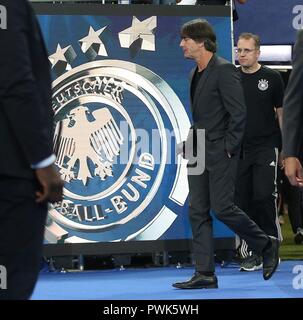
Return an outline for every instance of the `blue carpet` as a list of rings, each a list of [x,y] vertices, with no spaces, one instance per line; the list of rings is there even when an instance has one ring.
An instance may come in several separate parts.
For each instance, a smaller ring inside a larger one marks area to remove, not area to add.
[[[115,270],[90,271],[63,273],[52,273],[44,272],[40,273],[39,279],[32,298],[34,300],[154,300],[219,299],[295,298],[303,298],[303,261],[285,261],[280,264],[278,270],[272,278],[268,282],[263,280],[261,271],[247,273],[238,271],[238,266],[232,265],[225,268],[217,267],[216,272],[219,282],[219,289],[203,290],[182,290],[174,289],[171,285],[173,282],[185,280],[191,277],[194,268],[184,268],[178,269],[173,267],[163,268],[127,269],[123,271]],[[299,269],[301,273],[293,273],[293,267],[300,265]],[[294,284],[298,284],[302,289],[295,289]]]

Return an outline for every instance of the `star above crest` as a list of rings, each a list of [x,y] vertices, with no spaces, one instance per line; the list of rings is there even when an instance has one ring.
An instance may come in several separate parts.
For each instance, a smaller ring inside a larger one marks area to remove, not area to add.
[[[140,48],[141,50],[155,51],[155,38],[154,31],[157,26],[157,17],[155,16],[146,19],[142,21],[138,20],[137,18],[133,16],[132,25],[128,28],[124,30],[119,33],[119,38],[121,47],[125,48],[129,48],[139,42]]]
[[[93,60],[98,56],[108,56],[106,49],[104,45],[104,44],[100,38],[101,33],[108,27],[106,26],[96,31],[90,26],[89,33],[87,36],[79,40],[81,47],[82,52],[85,53],[89,60]]]
[[[57,73],[62,73],[64,72],[72,69],[71,64],[71,63],[77,56],[72,46],[68,46],[62,49],[59,43],[58,45],[55,53],[49,56],[49,59],[52,65],[52,69],[53,67]]]

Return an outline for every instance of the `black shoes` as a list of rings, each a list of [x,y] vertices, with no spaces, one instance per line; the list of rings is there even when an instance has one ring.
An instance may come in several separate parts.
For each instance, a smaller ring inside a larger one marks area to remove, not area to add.
[[[279,240],[275,238],[270,236],[268,245],[264,249],[262,253],[263,263],[263,276],[264,280],[268,280],[272,277],[278,266],[280,261],[279,256],[279,248],[280,244]],[[218,288],[218,281],[216,275],[207,276],[199,272],[195,272],[191,279],[187,281],[174,283],[172,286],[179,289],[211,289]]]
[[[277,269],[279,262],[279,247],[280,243],[279,240],[273,237],[269,237],[270,242],[271,242],[269,246],[264,249],[262,254],[263,258],[263,276],[264,280],[269,280]]]
[[[245,271],[249,272],[256,271],[262,269],[263,265],[262,261],[262,257],[259,256],[253,253],[252,254],[245,258],[240,264],[240,271]]]
[[[198,272],[195,272],[191,279],[187,281],[174,283],[172,286],[179,289],[209,289],[218,288],[218,283],[217,278],[215,275],[211,276],[206,276]]]

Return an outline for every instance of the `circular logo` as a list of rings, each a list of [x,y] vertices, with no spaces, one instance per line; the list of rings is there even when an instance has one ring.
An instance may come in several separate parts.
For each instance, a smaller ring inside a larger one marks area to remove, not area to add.
[[[64,200],[51,207],[46,228],[46,237],[49,242],[75,242],[116,241],[136,239],[153,240],[158,239],[171,226],[178,214],[176,204],[181,208],[187,196],[183,186],[186,182],[186,167],[180,158],[175,158],[172,154],[173,146],[185,139],[190,123],[182,104],[174,92],[164,80],[150,70],[137,64],[119,60],[106,60],[84,64],[66,73],[54,81],[53,108],[55,115],[55,148],[57,155],[56,164],[65,183]]]
[[[266,79],[260,79],[258,83],[258,86],[259,90],[264,91],[266,91],[268,88],[269,87],[268,82]]]

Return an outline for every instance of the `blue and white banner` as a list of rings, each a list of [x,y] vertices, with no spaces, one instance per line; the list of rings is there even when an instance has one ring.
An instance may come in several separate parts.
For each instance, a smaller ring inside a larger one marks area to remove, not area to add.
[[[163,15],[155,13],[150,6],[148,14],[134,14],[129,6],[118,14],[114,5],[110,14],[105,14],[101,6],[81,14],[79,10],[65,10],[60,14],[60,4],[57,11],[39,13],[39,19],[47,45],[53,72],[53,104],[56,126],[55,143],[58,153],[57,166],[65,182],[64,201],[53,206],[50,210],[46,228],[46,238],[49,243],[68,243],[145,240],[191,239],[191,233],[188,218],[186,163],[179,157],[175,159],[175,144],[186,139],[190,125],[188,74],[194,63],[184,59],[180,43],[180,29],[183,23],[198,17],[196,10],[192,8],[192,15]],[[218,37],[220,55],[231,61],[231,22],[227,12],[226,16],[203,16],[213,25]],[[234,233],[216,220],[214,231],[216,237],[232,237]]]

